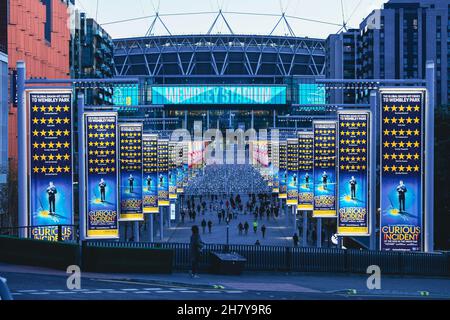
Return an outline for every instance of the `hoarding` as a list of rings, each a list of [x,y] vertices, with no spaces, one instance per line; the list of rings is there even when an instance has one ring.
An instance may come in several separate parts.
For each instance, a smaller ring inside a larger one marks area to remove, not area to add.
[[[337,234],[343,236],[369,236],[369,187],[368,183],[369,179],[368,173],[369,157],[369,126],[370,124],[369,113],[362,111],[353,111],[351,112],[338,112],[338,119],[339,136],[338,149],[339,150],[338,157],[339,161],[338,170],[338,207]]]
[[[298,174],[298,139],[288,139],[287,142],[287,205],[293,205],[296,207],[298,203],[298,179],[299,181]]]
[[[313,211],[313,186],[314,188],[313,179],[313,132],[298,132],[299,151],[298,156],[299,154],[298,175],[299,179],[298,186],[298,210]]]
[[[283,105],[287,103],[287,90],[286,86],[154,86],[152,89],[152,103],[163,105],[217,105],[215,104],[224,105],[254,104],[263,105]]]
[[[143,134],[143,178],[144,182],[143,193],[143,213],[159,213],[158,204],[158,173],[157,155],[158,135]]]
[[[402,90],[398,89],[384,89],[380,91],[381,101],[381,176],[380,183],[381,187],[380,246],[383,251],[421,251],[423,247],[423,173],[424,136],[423,132],[425,100],[425,90],[421,89]]]
[[[30,197],[29,201],[30,209],[29,225],[31,226],[31,238],[41,240],[58,241],[58,225],[62,225],[62,240],[72,240],[74,235],[73,222],[73,181],[72,177],[73,171],[72,156],[73,139],[72,116],[72,90],[27,90],[27,100],[29,120],[29,166],[30,170],[29,191]]]
[[[85,113],[84,117],[85,125],[86,175],[86,235],[88,239],[101,238],[119,238],[118,221],[118,176],[117,153],[117,113],[97,112],[99,113]]]
[[[314,143],[314,158],[314,192],[313,215],[314,218],[334,218],[337,216],[336,189],[336,121],[313,121]]]
[[[161,139],[162,140],[158,140],[157,153],[158,175],[158,206],[169,206],[170,203],[169,198],[169,185],[168,176],[169,172],[168,155],[168,145],[169,141]]]
[[[120,148],[120,221],[141,221],[144,219],[142,206],[143,192],[142,169],[142,132],[143,128],[142,124],[119,124]]]
[[[139,88],[138,84],[129,84],[127,85],[121,84],[119,85],[115,85],[113,89],[113,104],[116,106],[139,106]]]

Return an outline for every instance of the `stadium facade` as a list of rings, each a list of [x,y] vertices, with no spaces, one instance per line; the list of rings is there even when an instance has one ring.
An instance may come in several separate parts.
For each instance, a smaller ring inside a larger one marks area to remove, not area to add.
[[[313,105],[325,103],[325,87],[315,84],[315,79],[325,77],[325,40],[287,36],[264,36],[207,34],[203,35],[171,36],[152,36],[114,40],[114,58],[117,77],[139,77],[139,87],[123,90],[128,97],[122,96],[115,100],[116,104],[149,106],[145,108],[137,108],[128,116],[143,119],[147,130],[168,130],[184,127],[191,130],[195,121],[202,121],[204,128],[236,129],[261,128],[294,128],[302,125],[301,121],[286,121],[286,115],[296,114],[296,106],[311,105],[311,111],[324,112],[321,108],[315,109]]]

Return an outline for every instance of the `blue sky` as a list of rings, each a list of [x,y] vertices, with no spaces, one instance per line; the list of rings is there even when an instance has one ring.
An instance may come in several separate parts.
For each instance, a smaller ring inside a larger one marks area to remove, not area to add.
[[[279,15],[284,11],[289,16],[322,21],[330,24],[311,22],[293,18],[287,18],[296,36],[306,36],[314,38],[326,38],[328,34],[336,32],[341,28],[332,24],[342,24],[341,0],[98,0],[98,11],[97,7],[97,0],[76,0],[78,8],[97,20],[101,24],[105,23],[104,28],[110,33],[113,38],[121,38],[145,35],[154,18],[150,17],[122,23],[108,24],[116,21],[151,16],[157,11],[162,15],[175,13],[208,12],[217,12],[192,15],[163,16],[162,20],[172,34],[205,34],[213,22],[220,8],[225,12],[224,14],[234,33],[239,34],[269,34],[277,23],[279,16],[268,16],[267,14]],[[350,27],[357,27],[361,21],[365,17],[374,9],[379,9],[386,0],[343,0],[345,19]],[[212,33],[229,33],[223,20],[219,19]],[[159,20],[155,25],[152,33],[156,35],[168,34]],[[284,23],[280,23],[274,34],[281,35],[288,34],[289,30]],[[231,12],[264,14],[259,16],[231,13]]]

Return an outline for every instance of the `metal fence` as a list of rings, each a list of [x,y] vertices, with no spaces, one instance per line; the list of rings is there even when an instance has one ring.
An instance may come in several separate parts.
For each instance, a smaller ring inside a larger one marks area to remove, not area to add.
[[[345,250],[330,248],[313,248],[270,246],[238,245],[206,244],[201,255],[200,268],[205,271],[210,267],[210,257],[212,252],[231,252],[239,254],[247,259],[245,266],[245,271],[271,271],[294,272],[318,272],[341,273],[366,273],[367,267],[374,264],[381,268],[382,273],[387,274],[439,276],[450,276],[450,253],[422,253]],[[161,248],[174,250],[173,269],[182,271],[189,270],[191,265],[189,244],[183,243],[112,242],[106,241],[98,241],[96,242],[88,242],[84,245],[93,246],[127,248]]]
[[[41,225],[39,226],[13,227],[4,227],[0,228],[0,236],[23,237],[31,239],[44,240],[51,241],[66,242],[73,243],[78,242],[79,238],[79,229],[78,225],[47,225],[45,226]]]

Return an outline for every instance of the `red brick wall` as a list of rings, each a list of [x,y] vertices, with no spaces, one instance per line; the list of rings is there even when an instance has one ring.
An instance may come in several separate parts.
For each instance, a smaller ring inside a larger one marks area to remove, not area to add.
[[[11,69],[15,68],[17,60],[24,60],[26,64],[27,74],[27,78],[34,77],[57,78],[67,78],[70,71],[69,60],[69,47],[70,33],[67,27],[67,22],[69,18],[66,4],[60,0],[52,0],[52,30],[51,43],[48,43],[45,38],[44,28],[46,20],[46,6],[39,0],[10,0],[8,31],[8,45],[9,65]],[[12,163],[12,168],[16,168],[18,151],[17,146],[17,109],[11,106],[9,114],[9,157]]]

